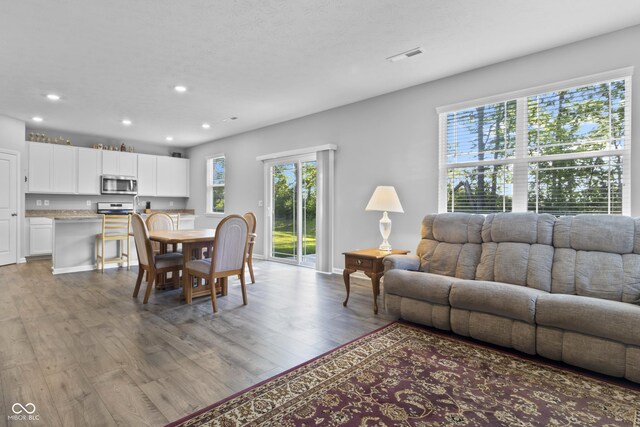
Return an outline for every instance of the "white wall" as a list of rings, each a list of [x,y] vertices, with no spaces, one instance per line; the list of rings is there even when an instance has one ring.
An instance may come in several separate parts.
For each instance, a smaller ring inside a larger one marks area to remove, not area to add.
[[[0,115],[0,148],[20,152],[20,163],[19,167],[23,178],[27,173],[27,167],[26,148],[24,141],[25,123],[19,120],[11,118],[6,116]],[[24,234],[23,236],[24,223],[20,221],[24,218],[24,205],[26,186],[24,182],[24,178],[21,179],[21,190],[19,196],[20,211],[18,213],[18,225],[20,232],[19,243],[20,241],[20,257],[24,256]],[[5,183],[0,183],[1,186]]]
[[[632,86],[640,91],[640,50],[632,48],[640,43],[640,25],[628,29],[483,68],[323,112],[194,147],[188,151],[191,162],[191,197],[187,205],[203,215],[205,206],[205,159],[207,155],[223,153],[227,156],[227,181],[226,204],[228,212],[257,211],[259,226],[264,223],[263,213],[256,203],[263,198],[263,167],[255,159],[257,155],[328,143],[337,144],[336,163],[335,266],[343,266],[342,251],[379,245],[380,241],[377,224],[379,213],[365,212],[364,208],[376,185],[395,185],[405,210],[405,214],[390,214],[394,223],[390,242],[394,247],[415,250],[419,237],[419,223],[425,214],[437,211],[438,145],[438,122],[436,107],[536,86],[629,66],[637,66]],[[640,145],[640,96],[636,95],[632,101],[633,120],[632,139]],[[640,172],[632,175],[632,215],[640,216]],[[640,149],[636,148],[632,154],[632,164],[640,164]],[[256,245],[256,253],[262,253],[262,234],[259,228],[259,239]],[[215,225],[217,218],[209,218],[198,225]],[[400,67],[410,64],[401,62],[396,65]]]

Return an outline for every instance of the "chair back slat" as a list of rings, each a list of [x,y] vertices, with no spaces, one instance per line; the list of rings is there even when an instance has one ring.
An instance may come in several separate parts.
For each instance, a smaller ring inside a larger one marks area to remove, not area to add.
[[[146,222],[147,229],[150,231],[156,231],[173,230],[175,229],[173,220],[169,214],[162,212],[156,212],[147,217]],[[151,242],[151,247],[154,252],[159,252],[160,248],[160,244],[157,242]]]
[[[102,215],[102,235],[105,237],[111,237],[120,236],[128,238],[130,227],[131,215]]]
[[[212,269],[212,274],[221,275],[228,271],[243,270],[245,265],[248,237],[249,232],[247,222],[242,216],[236,215],[229,215],[220,222],[217,227],[213,244]]]

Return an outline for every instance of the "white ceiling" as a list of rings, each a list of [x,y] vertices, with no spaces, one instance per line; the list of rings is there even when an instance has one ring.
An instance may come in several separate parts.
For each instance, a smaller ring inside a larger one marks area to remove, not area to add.
[[[636,0],[331,0],[183,0],[2,0],[0,11],[0,113],[29,122],[35,114],[44,117],[43,127],[176,146],[189,146],[332,108],[428,81],[612,31],[640,23],[640,1]],[[420,46],[426,54],[396,63],[385,61],[386,57]],[[64,96],[58,103],[49,102],[43,95],[53,92]],[[188,92],[180,95],[171,89],[178,83],[188,86]],[[133,126],[125,127],[119,123],[124,117],[133,120]],[[211,123],[211,130],[201,129],[202,122]],[[239,116],[237,121],[223,122],[229,116]],[[166,135],[174,136],[174,142],[165,142]]]

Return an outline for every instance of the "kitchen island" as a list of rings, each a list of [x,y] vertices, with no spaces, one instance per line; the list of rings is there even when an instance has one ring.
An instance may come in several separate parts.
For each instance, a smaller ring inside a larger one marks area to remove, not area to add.
[[[58,274],[94,270],[95,268],[96,235],[101,233],[102,227],[102,219],[101,215],[89,212],[83,213],[76,213],[68,215],[56,212],[53,217],[52,244],[52,274]],[[195,215],[190,214],[181,214],[179,228],[184,229],[194,229]],[[117,254],[119,242],[108,242],[105,248],[106,257],[111,257]],[[137,265],[137,255],[133,238],[131,238],[131,256],[130,261],[131,265]],[[106,265],[106,268],[115,268],[118,264]],[[52,217],[46,215],[46,210],[39,217]],[[144,219],[148,215],[142,214]]]

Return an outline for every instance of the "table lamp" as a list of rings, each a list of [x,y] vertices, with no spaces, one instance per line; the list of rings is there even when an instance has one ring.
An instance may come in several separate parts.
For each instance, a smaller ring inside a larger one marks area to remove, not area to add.
[[[388,212],[395,212],[404,213],[403,209],[396,192],[394,186],[377,186],[366,207],[366,211],[380,211],[384,212],[379,224],[380,232],[383,238],[383,243],[379,246],[379,250],[384,251],[391,251],[391,246],[388,241],[390,235],[392,223],[388,216]]]

